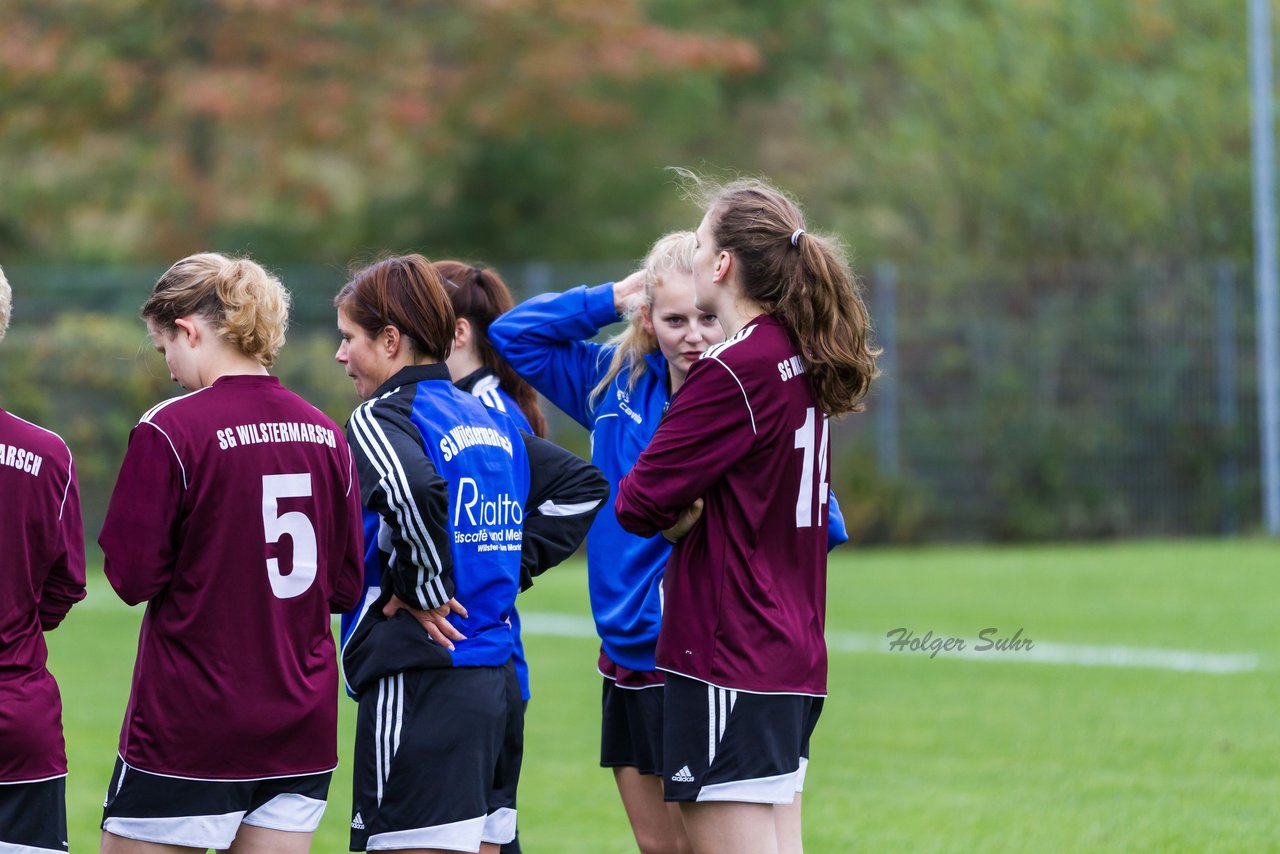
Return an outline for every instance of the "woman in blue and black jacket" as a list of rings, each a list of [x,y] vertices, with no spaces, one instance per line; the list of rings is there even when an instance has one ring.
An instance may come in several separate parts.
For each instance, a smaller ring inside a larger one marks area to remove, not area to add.
[[[357,273],[335,299],[342,342],[336,356],[364,400],[347,424],[365,515],[365,583],[377,582],[343,643],[342,660],[346,681],[360,703],[356,733],[351,850],[494,850],[515,834],[514,788],[500,784],[502,749],[513,695],[518,696],[510,618],[517,589],[576,550],[608,489],[600,474],[574,455],[520,430],[512,419],[454,386],[446,362],[455,336],[455,316],[439,275],[421,255],[387,259]]]
[[[692,232],[677,232],[661,238],[651,250],[642,269],[619,282],[537,296],[500,317],[489,327],[489,336],[499,354],[545,397],[591,432],[592,463],[608,478],[612,494],[587,535],[590,602],[602,646],[598,666],[603,677],[601,765],[612,769],[639,848],[643,852],[691,851],[676,807],[662,802],[662,673],[655,668],[654,655],[662,612],[661,581],[671,547],[662,537],[640,538],[621,529],[612,509],[617,483],[627,474],[656,431],[658,423],[693,362],[724,337],[716,317],[695,308],[691,269],[695,240]],[[847,539],[835,500],[830,501],[832,546]],[[591,341],[603,328],[625,318],[629,325],[605,345]]]

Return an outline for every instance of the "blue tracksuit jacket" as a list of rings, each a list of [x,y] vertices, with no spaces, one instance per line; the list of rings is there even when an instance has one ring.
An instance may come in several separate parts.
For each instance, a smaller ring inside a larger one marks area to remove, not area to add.
[[[519,428],[526,433],[533,433],[532,427],[517,403],[499,386],[497,376],[487,368],[482,368],[454,383],[458,388],[475,396],[488,407],[506,413]],[[528,664],[525,656],[518,610],[513,606],[510,617],[513,645],[513,661],[523,700],[527,701],[532,697]]]
[[[357,694],[381,677],[412,669],[503,665],[514,649],[508,621],[517,590],[576,550],[608,489],[603,477],[575,455],[519,430],[513,420],[453,386],[444,364],[404,367],[356,409],[346,426],[360,482],[366,533],[365,599],[344,622],[342,661],[348,688]],[[450,620],[465,637],[452,651],[432,641],[413,618],[402,612],[388,620],[380,612],[392,594],[416,608],[434,608],[455,597],[467,608],[468,616],[451,615]]]

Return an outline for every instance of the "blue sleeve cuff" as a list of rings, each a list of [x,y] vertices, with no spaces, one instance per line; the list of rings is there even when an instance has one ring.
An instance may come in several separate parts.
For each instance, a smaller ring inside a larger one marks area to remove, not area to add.
[[[610,282],[586,289],[586,314],[591,323],[598,328],[618,322],[622,319],[618,314],[614,306],[614,283]]]

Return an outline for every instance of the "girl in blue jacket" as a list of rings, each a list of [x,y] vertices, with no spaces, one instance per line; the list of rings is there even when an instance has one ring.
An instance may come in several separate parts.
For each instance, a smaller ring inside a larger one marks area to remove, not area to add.
[[[496,270],[452,260],[432,262],[432,266],[442,279],[455,315],[455,334],[452,349],[445,361],[456,388],[475,396],[489,408],[506,413],[522,431],[546,438],[546,421],[538,402],[536,391],[497,355],[488,337],[488,329],[493,320],[515,305],[509,289]],[[525,712],[531,695],[528,664],[525,655],[518,610],[513,606],[509,619],[514,647],[512,658],[519,686],[519,695],[512,698],[495,786],[509,788],[511,802],[516,803],[516,788],[523,758]],[[501,846],[501,854],[521,854],[518,829],[512,841]]]

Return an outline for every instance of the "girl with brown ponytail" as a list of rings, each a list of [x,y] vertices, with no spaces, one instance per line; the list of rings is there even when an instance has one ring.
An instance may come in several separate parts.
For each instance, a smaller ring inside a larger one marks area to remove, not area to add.
[[[508,412],[524,430],[542,438],[546,436],[546,420],[540,408],[536,391],[496,352],[488,334],[490,323],[515,305],[507,285],[494,269],[451,260],[433,262],[433,266],[444,282],[456,319],[456,331],[452,350],[446,362],[456,385],[466,391],[470,391],[492,408]]]
[[[860,295],[860,288],[837,238],[807,232],[800,208],[780,191],[757,179],[743,179],[721,187],[704,187],[705,214],[698,247],[703,258],[712,262],[714,275],[703,279],[699,300],[717,300],[713,288],[726,288],[730,264],[736,269],[734,292],[726,296],[750,311],[759,310],[780,320],[793,336],[820,409],[830,417],[861,410],[871,382],[877,375],[876,358],[880,351],[871,344],[871,319]]]
[[[495,270],[452,260],[432,262],[432,266],[442,279],[455,315],[455,332],[452,349],[445,361],[455,386],[478,397],[487,407],[508,413],[520,428],[541,438],[546,437],[546,420],[540,408],[535,390],[516,373],[496,352],[488,336],[489,324],[515,304],[507,285]],[[514,648],[512,658],[520,690],[519,705],[510,710],[502,751],[504,761],[518,766],[523,756],[524,714],[531,695],[528,663],[524,652],[518,611],[513,607],[510,616]],[[500,854],[521,854],[518,832],[511,842],[502,846]],[[513,776],[509,785],[516,786]]]
[[[664,577],[665,604],[655,662],[666,673],[663,752],[664,798],[678,803],[695,852],[773,853],[802,851],[800,805],[811,736],[826,693],[825,601],[830,459],[828,417],[858,410],[877,371],[869,317],[837,241],[808,233],[799,208],[781,192],[758,180],[740,180],[722,187],[702,187],[705,207],[692,262],[696,305],[718,317],[727,337],[695,363],[649,445],[617,488],[616,517],[623,528],[643,537],[662,532],[676,543]]]

